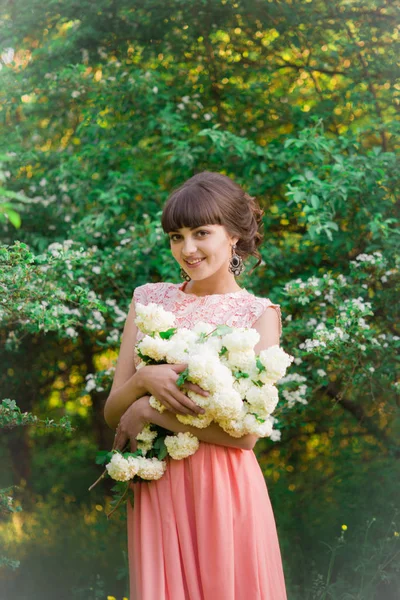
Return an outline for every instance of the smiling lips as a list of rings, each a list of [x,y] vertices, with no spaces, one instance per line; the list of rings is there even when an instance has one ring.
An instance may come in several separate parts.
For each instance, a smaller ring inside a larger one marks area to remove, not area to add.
[[[189,268],[194,268],[198,266],[204,259],[205,258],[200,258],[202,259],[193,259],[189,262],[190,261],[184,260],[184,261]]]

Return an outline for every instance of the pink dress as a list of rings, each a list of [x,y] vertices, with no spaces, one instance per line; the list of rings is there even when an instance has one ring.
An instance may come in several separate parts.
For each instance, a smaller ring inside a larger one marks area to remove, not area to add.
[[[200,442],[200,447],[194,455],[179,461],[169,459],[166,473],[157,481],[131,484],[134,491],[134,508],[128,503],[127,514],[130,585],[130,600],[286,600],[285,583],[275,522],[264,477],[253,451]],[[275,308],[280,318],[280,307],[268,299],[256,297],[245,290],[232,293],[199,297],[182,291],[179,284],[165,283],[151,283],[135,288],[134,301],[146,304],[152,302],[159,304],[176,315],[178,326],[191,328],[199,319],[214,324],[251,327],[268,306]]]

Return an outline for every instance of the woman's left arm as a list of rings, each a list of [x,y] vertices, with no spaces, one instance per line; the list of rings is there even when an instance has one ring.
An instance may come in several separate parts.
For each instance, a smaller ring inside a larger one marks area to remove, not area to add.
[[[264,312],[252,326],[252,328],[256,329],[260,335],[260,339],[255,348],[256,355],[258,354],[263,350],[275,345],[279,345],[280,339],[280,317],[277,309],[272,306],[266,308]],[[255,448],[254,447],[259,438],[257,435],[249,434],[251,448]]]
[[[118,449],[122,449],[130,438],[132,452],[136,451],[136,436],[142,429],[146,423],[152,423],[162,427],[174,433],[184,432],[190,432],[200,440],[207,443],[214,444],[236,448],[244,450],[251,450],[254,444],[253,441],[254,436],[248,434],[238,438],[233,437],[228,434],[217,424],[213,422],[207,427],[202,429],[187,425],[181,423],[172,412],[165,410],[162,414],[149,405],[149,396],[144,396],[137,400],[129,407],[121,418],[117,431],[114,447]]]

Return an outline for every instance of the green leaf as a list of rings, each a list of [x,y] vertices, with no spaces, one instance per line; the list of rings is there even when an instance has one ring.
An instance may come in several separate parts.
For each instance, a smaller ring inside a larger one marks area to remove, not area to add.
[[[252,380],[252,383],[258,387],[262,387],[263,385],[263,384],[260,380],[254,381],[256,380]]]
[[[222,324],[223,325],[218,325],[211,335],[214,336],[220,336],[225,335],[228,333],[230,333],[234,330],[230,327]]]
[[[219,356],[221,356],[225,355],[228,351],[226,347],[224,346],[223,345],[219,353]]]
[[[262,363],[261,361],[257,356],[256,360],[256,364],[258,369],[260,373],[267,370],[266,369],[265,367]]]
[[[160,332],[159,334],[162,339],[169,339],[176,333],[177,329],[178,328],[172,328],[164,332]]]
[[[265,422],[265,419],[260,418],[256,413],[249,413],[251,414],[255,417],[258,422],[263,423]]]
[[[177,386],[180,387],[184,384],[188,377],[189,373],[189,369],[187,367],[180,375],[177,380],[176,383]]]
[[[137,353],[139,357],[142,361],[146,363],[146,365],[151,365],[164,364],[163,361],[157,361],[150,357],[146,355],[144,355],[137,347]]]
[[[163,438],[162,437],[158,437],[153,443],[153,448],[157,450],[159,450],[161,447],[163,442]]]
[[[251,376],[247,373],[239,370],[237,371],[232,371],[233,376],[237,379],[244,378],[248,378]]]
[[[314,195],[311,195],[311,203],[314,209],[318,209],[320,205],[320,202],[318,196]]]
[[[114,452],[106,451],[99,451],[96,455],[95,463],[100,465],[110,461],[112,457],[113,453]]]
[[[122,482],[117,482],[116,483],[111,489],[112,491],[120,493],[125,490],[126,484],[126,482]]]
[[[165,444],[165,437],[163,437],[158,440],[156,440],[160,442],[158,446],[159,450],[158,449],[157,456],[158,460],[163,460],[168,454],[167,448]]]
[[[21,224],[21,219],[18,213],[15,211],[11,209],[7,209],[6,213],[10,222],[13,224],[15,228],[20,228]]]

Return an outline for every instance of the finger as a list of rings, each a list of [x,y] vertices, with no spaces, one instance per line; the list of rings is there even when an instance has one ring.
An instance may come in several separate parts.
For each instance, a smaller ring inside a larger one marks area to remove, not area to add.
[[[168,411],[173,412],[173,410],[170,404],[167,400],[163,399],[161,399],[158,400]]]
[[[115,449],[121,451],[123,450],[127,442],[128,438],[128,437],[125,433],[120,430],[117,435],[116,437],[115,444]]]
[[[130,449],[132,453],[136,452],[137,448],[137,441],[134,436],[130,436]]]
[[[205,390],[204,390],[199,386],[196,384],[189,382],[185,382],[184,386],[181,386],[196,393],[200,395],[207,396],[205,397],[209,396],[209,392]]]
[[[171,407],[171,412],[175,414],[186,415],[192,416],[193,412],[178,402],[175,398],[171,397],[169,403]]]
[[[188,365],[183,363],[181,364],[171,364],[170,366],[176,373],[180,373],[186,369]]]
[[[117,448],[117,446],[120,435],[120,424],[118,424],[115,434],[112,450],[118,449]]]
[[[176,392],[183,396],[184,400],[189,400],[185,395],[180,393],[178,389],[174,389],[168,392],[168,401],[171,407],[172,412],[175,414],[189,415],[192,416],[193,412],[187,407],[182,404],[176,397]]]
[[[174,389],[174,397],[179,403],[185,407],[191,412],[188,413],[197,416],[198,414],[202,414],[204,411],[201,407],[197,406],[197,404],[190,399],[178,389],[175,391]]]

